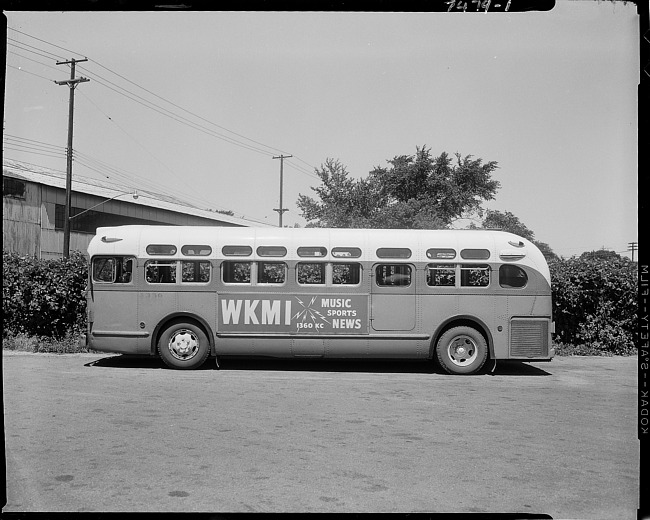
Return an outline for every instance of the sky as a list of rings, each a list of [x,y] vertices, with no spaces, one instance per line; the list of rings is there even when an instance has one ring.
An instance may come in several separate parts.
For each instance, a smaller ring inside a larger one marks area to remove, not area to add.
[[[203,209],[228,210],[255,223],[277,224],[280,186],[280,155],[292,155],[283,161],[283,225],[306,225],[296,204],[299,194],[312,196],[320,181],[313,171],[329,158],[338,159],[353,178],[360,178],[397,155],[415,155],[417,147],[427,146],[433,155],[458,153],[499,163],[492,177],[502,184],[494,199],[483,207],[513,214],[558,254],[567,257],[603,247],[628,256],[628,244],[637,240],[637,85],[639,81],[639,40],[636,7],[633,3],[559,0],[549,12],[428,13],[188,12],[8,12],[3,159],[64,172],[66,168],[69,88],[55,83],[70,78],[70,65],[55,62],[88,58],[76,65],[76,77],[90,78],[75,89],[73,178],[84,177],[171,195]]]

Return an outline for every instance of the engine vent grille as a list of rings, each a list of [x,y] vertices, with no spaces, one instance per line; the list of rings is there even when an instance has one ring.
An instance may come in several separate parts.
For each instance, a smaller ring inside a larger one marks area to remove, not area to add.
[[[511,320],[510,333],[510,357],[517,357],[533,358],[538,357],[548,357],[549,346],[548,341],[549,336],[548,331],[548,319],[536,319],[514,318]]]

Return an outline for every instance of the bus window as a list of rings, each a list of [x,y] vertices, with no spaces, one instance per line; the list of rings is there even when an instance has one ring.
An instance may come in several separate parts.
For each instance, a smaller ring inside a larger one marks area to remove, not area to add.
[[[339,263],[332,265],[333,271],[333,277],[332,284],[349,285],[356,285],[360,283],[361,279],[361,268],[360,264],[356,263],[345,264]]]
[[[263,284],[269,283],[270,284],[281,284],[285,282],[286,274],[286,264],[281,262],[258,262],[258,283]]]
[[[299,284],[325,284],[325,263],[298,263],[296,267],[297,280]]]
[[[130,283],[132,280],[133,264],[133,258],[117,257],[105,258],[95,258],[93,261],[92,273],[94,282],[105,283]]]
[[[324,257],[327,253],[327,249],[324,247],[299,247],[297,250],[298,256],[303,257]]]
[[[334,247],[331,252],[333,257],[342,258],[357,258],[361,256],[362,252],[360,248],[354,247]]]
[[[379,248],[376,252],[378,258],[402,258],[406,259],[411,257],[411,250],[408,248]]]
[[[133,267],[133,258],[118,258],[116,278],[116,283],[131,283],[132,279]]]
[[[208,245],[184,245],[181,249],[182,254],[186,256],[208,256],[212,253],[212,248]]]
[[[426,254],[428,258],[432,259],[443,260],[450,260],[456,258],[456,250],[449,248],[433,248],[427,250]]]
[[[409,286],[411,283],[411,267],[407,265],[397,264],[383,264],[376,267],[376,282],[378,286]]]
[[[499,283],[501,287],[508,288],[522,288],[527,284],[528,278],[526,272],[521,267],[514,265],[502,265],[499,270]]]
[[[145,265],[145,271],[146,281],[149,283],[176,283],[176,271],[177,261],[148,261]]]
[[[461,286],[468,287],[487,287],[489,284],[490,275],[489,277],[490,270],[489,265],[484,264],[478,265],[472,265],[468,264],[466,265],[461,265]]]
[[[250,256],[252,253],[252,247],[244,245],[245,246],[227,245],[222,248],[222,254],[225,256]]]
[[[152,255],[172,255],[176,254],[176,247],[172,245],[162,244],[151,244],[146,247],[147,254]]]
[[[454,264],[429,264],[427,272],[427,285],[432,286],[437,286],[454,287],[456,280],[456,272]]]
[[[282,246],[259,246],[257,249],[257,254],[262,257],[282,257],[286,256],[287,252],[286,247]]]
[[[115,282],[116,272],[116,262],[115,258],[95,258],[93,261],[93,275],[92,279],[96,282],[111,283]]]
[[[222,278],[224,283],[242,283],[251,284],[251,262],[224,261],[222,265]]]
[[[460,254],[462,259],[475,260],[485,260],[489,259],[490,255],[490,251],[486,249],[463,249]]]
[[[189,282],[208,283],[210,280],[210,262],[204,261],[182,261],[182,282]]]

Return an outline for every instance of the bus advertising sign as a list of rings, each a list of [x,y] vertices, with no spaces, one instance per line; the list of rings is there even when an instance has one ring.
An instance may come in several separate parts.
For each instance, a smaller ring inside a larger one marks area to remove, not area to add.
[[[249,332],[311,334],[368,334],[368,295],[302,295],[269,297],[265,298],[259,294],[241,294],[220,295],[218,316],[219,322],[219,331],[224,333]]]

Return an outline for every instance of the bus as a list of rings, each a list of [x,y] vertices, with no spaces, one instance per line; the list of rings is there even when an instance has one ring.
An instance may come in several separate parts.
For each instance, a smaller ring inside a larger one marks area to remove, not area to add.
[[[543,255],[533,243],[519,236],[501,231],[219,227],[199,226],[133,226],[99,227],[88,248],[89,262],[86,345],[96,351],[157,356],[173,369],[197,369],[209,358],[236,356],[303,358],[394,358],[434,360],[449,374],[476,374],[490,360],[550,361],[554,355],[551,339],[553,330],[550,271]]]

